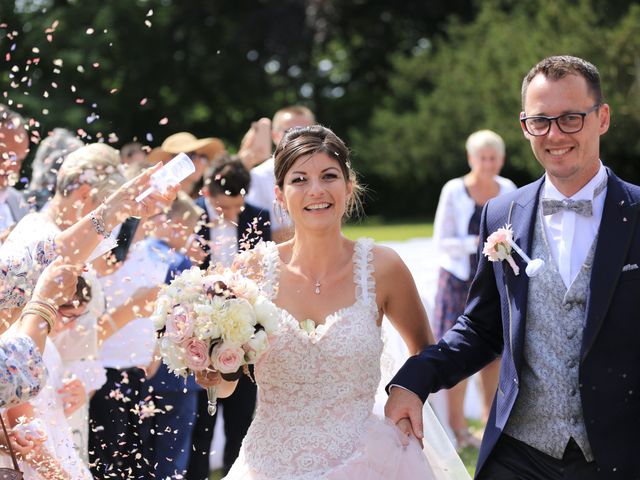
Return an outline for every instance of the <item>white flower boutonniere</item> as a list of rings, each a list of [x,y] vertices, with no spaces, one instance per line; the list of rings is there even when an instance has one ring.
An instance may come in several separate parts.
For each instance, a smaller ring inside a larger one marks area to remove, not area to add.
[[[543,260],[539,259],[530,259],[526,254],[513,240],[513,231],[510,225],[508,224],[490,235],[484,245],[483,253],[491,262],[507,260],[515,275],[519,275],[520,269],[513,259],[512,252],[514,250],[527,262],[527,266],[525,270],[526,274],[530,277],[536,276],[541,271],[545,264]]]

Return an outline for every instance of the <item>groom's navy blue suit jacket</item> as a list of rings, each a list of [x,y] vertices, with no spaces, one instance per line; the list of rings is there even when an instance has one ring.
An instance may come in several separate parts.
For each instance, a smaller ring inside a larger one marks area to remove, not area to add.
[[[640,233],[638,213],[640,206],[640,187],[624,182],[608,170],[609,177],[603,214],[599,230],[590,283],[590,294],[587,305],[579,371],[580,391],[586,428],[591,447],[603,479],[640,479],[640,267]],[[481,470],[502,432],[518,395],[524,348],[528,285],[524,262],[514,251],[514,258],[523,273],[516,276],[506,262],[490,262],[482,254],[470,290],[465,312],[439,343],[410,358],[390,384],[400,385],[418,394],[424,402],[430,393],[452,386],[477,371],[502,353],[499,384],[479,454],[477,472]],[[481,221],[481,248],[488,235],[507,224],[512,224],[515,242],[529,255],[543,178],[516,191],[493,199],[485,207]]]

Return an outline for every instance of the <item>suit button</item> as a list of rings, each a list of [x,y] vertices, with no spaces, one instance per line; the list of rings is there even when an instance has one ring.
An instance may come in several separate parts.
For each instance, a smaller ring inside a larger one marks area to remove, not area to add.
[[[574,368],[576,366],[577,362],[574,360],[570,360],[569,362],[568,360],[567,366],[570,368]]]
[[[569,391],[569,395],[572,397],[576,395],[576,389],[572,388]]]
[[[570,340],[574,338],[576,333],[576,331],[574,330],[572,331],[571,331],[566,335],[568,336],[566,336],[568,340]]]
[[[566,302],[563,306],[565,310],[570,311],[573,307],[573,303],[569,302],[567,304]]]
[[[570,419],[570,423],[573,427],[574,426],[577,424],[577,419],[575,417],[571,417]]]

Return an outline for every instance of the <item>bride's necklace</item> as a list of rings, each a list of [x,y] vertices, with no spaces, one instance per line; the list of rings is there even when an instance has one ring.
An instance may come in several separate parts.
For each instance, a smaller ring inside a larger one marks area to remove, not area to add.
[[[321,284],[319,280],[318,279],[315,283],[315,289],[314,293],[317,295],[319,295],[321,292],[320,287],[321,289]]]

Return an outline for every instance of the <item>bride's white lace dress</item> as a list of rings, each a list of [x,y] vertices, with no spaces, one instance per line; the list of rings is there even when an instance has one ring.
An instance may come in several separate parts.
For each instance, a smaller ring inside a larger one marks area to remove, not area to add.
[[[326,321],[309,334],[300,327],[299,320],[280,308],[281,325],[276,334],[270,338],[270,349],[255,366],[255,376],[258,386],[258,403],[255,418],[245,438],[238,458],[225,479],[277,480],[360,479],[434,479],[443,477],[436,475],[416,441],[404,449],[400,442],[400,433],[396,426],[372,413],[375,394],[380,380],[380,361],[383,345],[378,319],[372,261],[372,240],[362,239],[355,242],[354,259],[355,303],[328,316]],[[263,289],[272,299],[277,291],[279,258],[275,243],[266,243],[257,248],[262,256]]]

